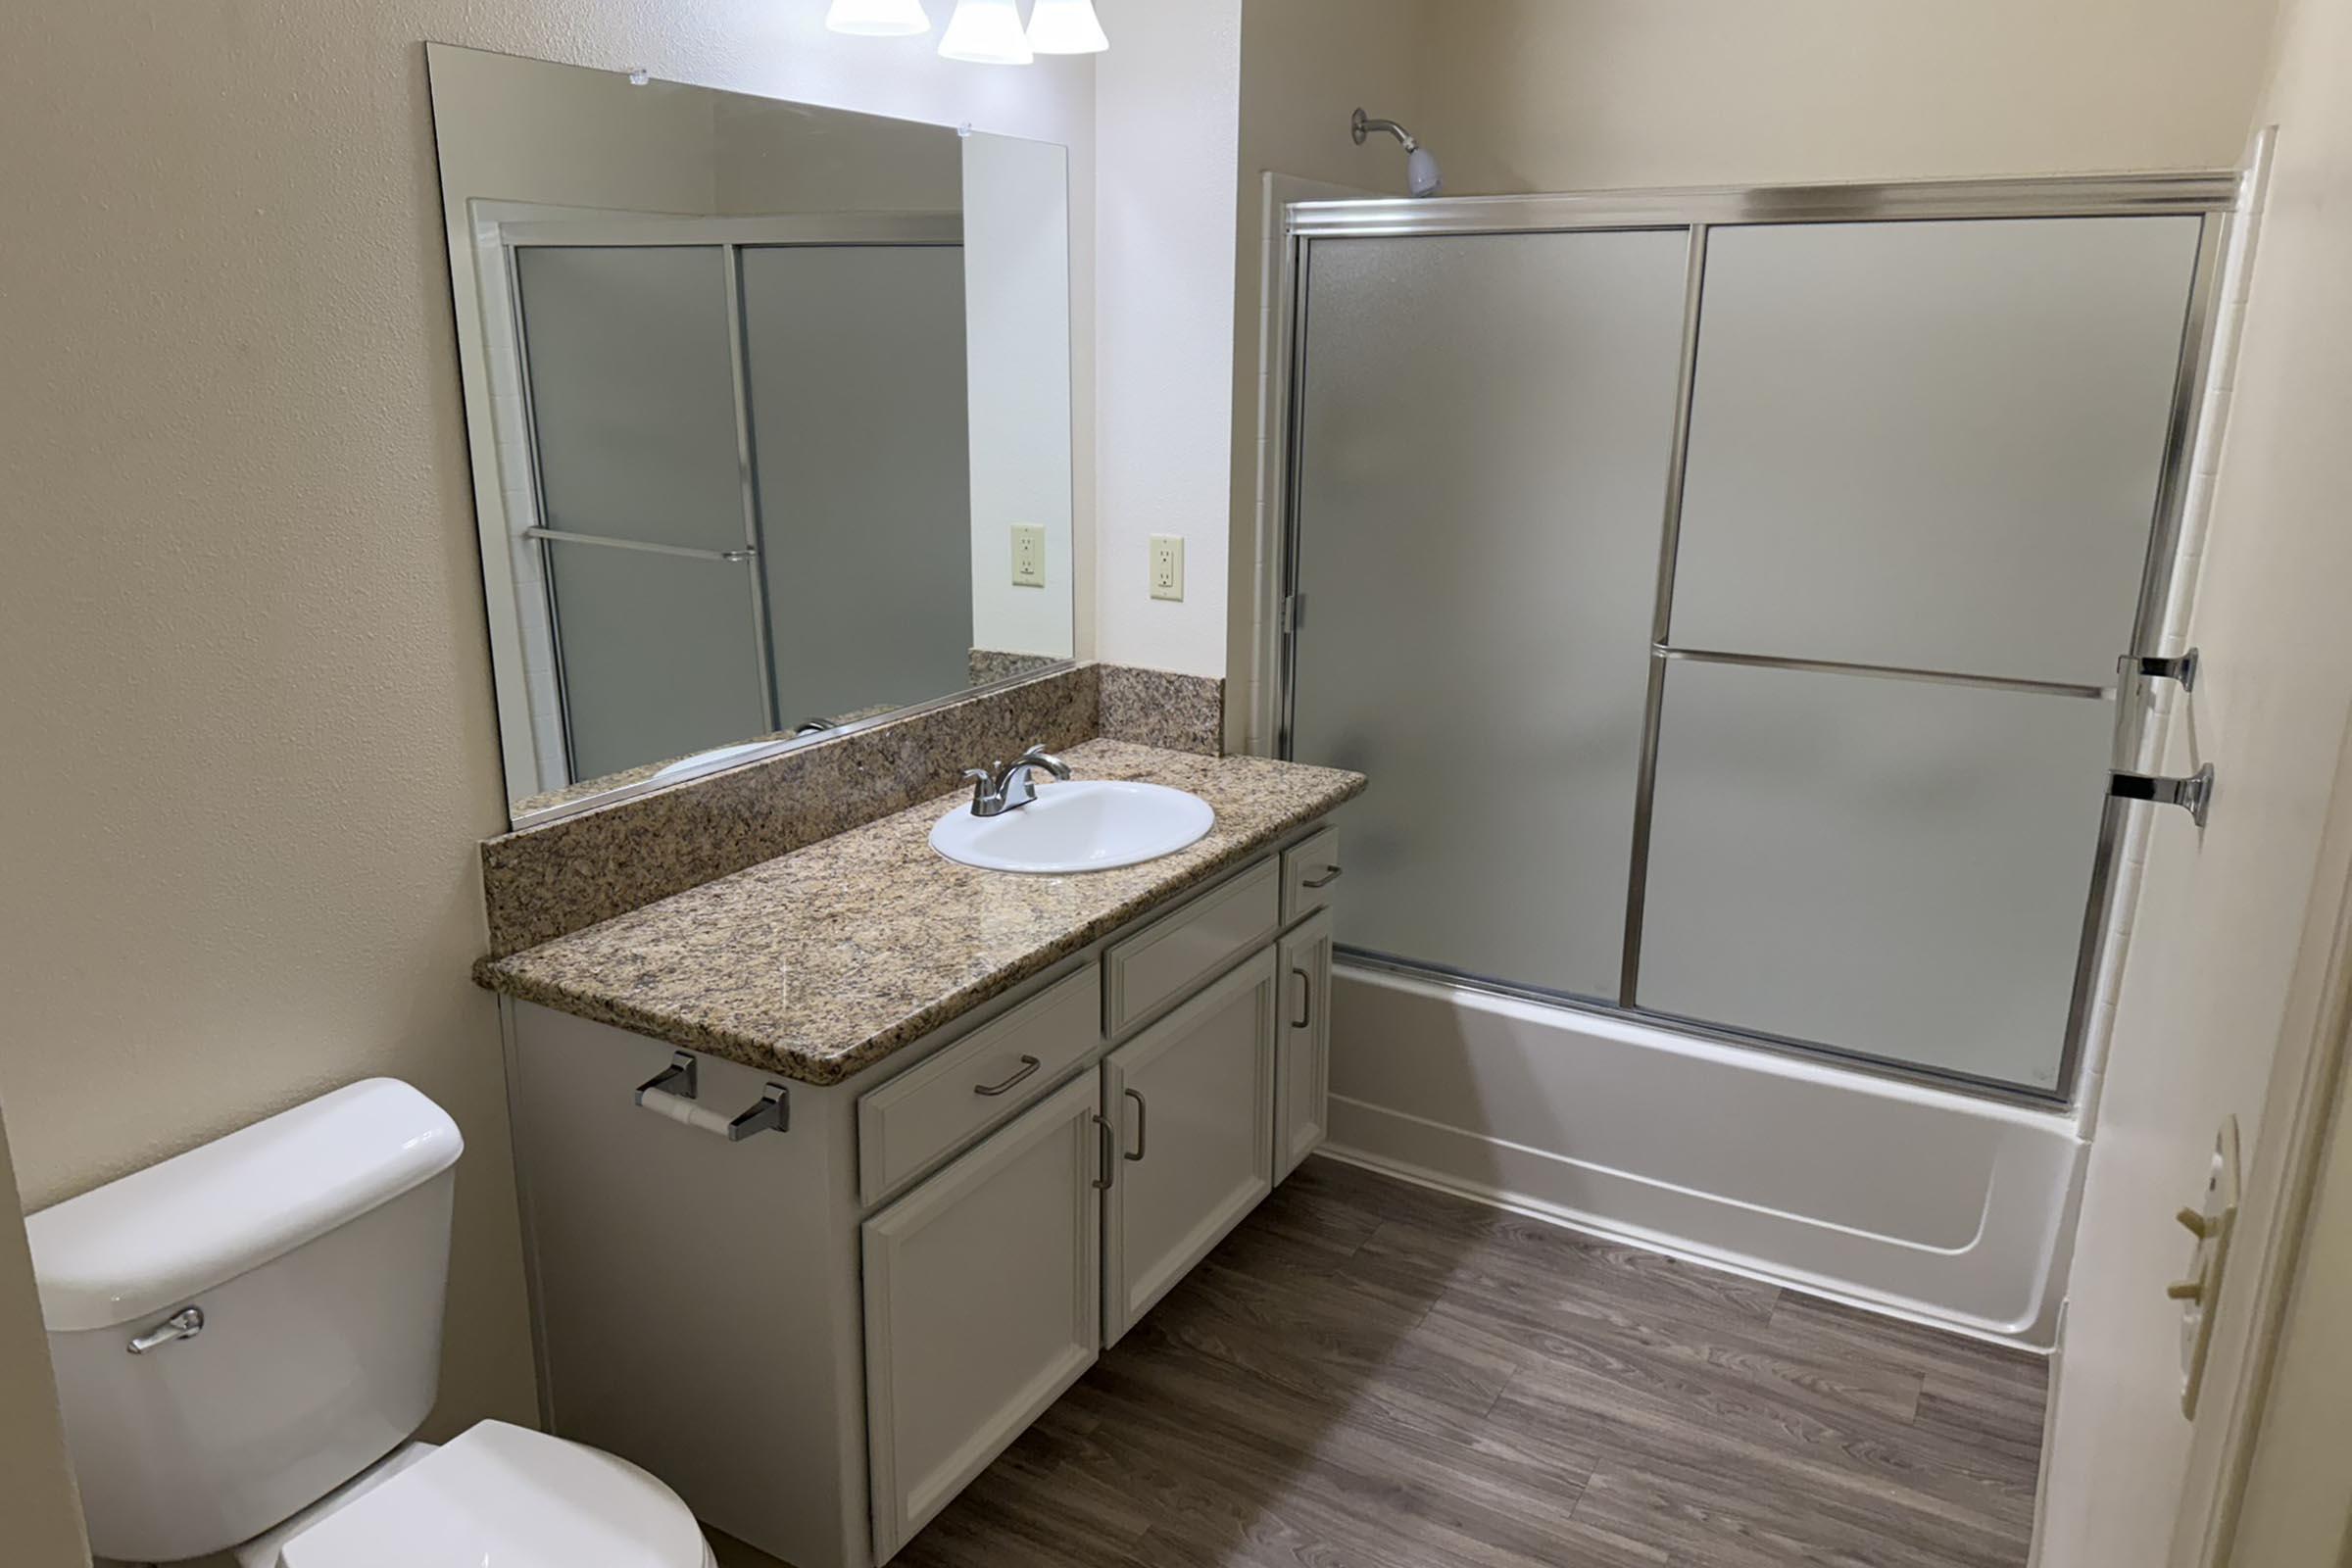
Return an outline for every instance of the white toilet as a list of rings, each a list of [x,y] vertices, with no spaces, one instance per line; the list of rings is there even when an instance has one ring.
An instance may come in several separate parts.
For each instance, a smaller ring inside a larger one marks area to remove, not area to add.
[[[94,1551],[124,1562],[170,1562],[232,1547],[245,1568],[710,1568],[710,1548],[686,1504],[646,1471],[600,1450],[490,1420],[440,1446],[408,1441],[435,1402],[459,1130],[443,1110],[406,1083],[376,1078],[348,1087],[28,1217],[26,1224],[71,1446]]]

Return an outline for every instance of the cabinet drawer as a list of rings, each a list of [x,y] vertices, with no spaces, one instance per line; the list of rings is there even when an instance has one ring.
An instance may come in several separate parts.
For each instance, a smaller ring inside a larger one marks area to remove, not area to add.
[[[1281,856],[1281,923],[1286,927],[1331,904],[1331,888],[1341,873],[1339,839],[1336,827],[1326,826],[1287,851]]]
[[[1099,1043],[1098,975],[1090,964],[982,1026],[917,1067],[861,1096],[858,1107],[860,1196],[865,1204],[879,1201],[947,1153],[1036,1102]]]
[[[1115,1037],[1170,1001],[1193,990],[1233,959],[1273,935],[1279,922],[1278,865],[1271,858],[1135,936],[1109,949],[1104,957],[1104,1017],[1108,1034]]]

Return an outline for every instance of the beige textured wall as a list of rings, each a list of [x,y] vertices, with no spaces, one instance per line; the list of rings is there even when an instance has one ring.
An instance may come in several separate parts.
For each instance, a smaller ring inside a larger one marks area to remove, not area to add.
[[[534,1404],[494,1007],[466,975],[483,941],[472,841],[504,824],[421,39],[501,49],[1072,142],[1081,319],[1091,308],[1092,68],[1083,61],[994,73],[937,60],[928,42],[839,38],[822,31],[820,0],[25,0],[0,21],[0,196],[11,218],[0,255],[0,475],[6,549],[0,561],[0,968],[8,984],[0,1077],[25,1206],[41,1206],[360,1075],[396,1073],[448,1105],[466,1134],[438,1431],[493,1414],[530,1420]]]
[[[1264,177],[1270,172],[1384,195],[1405,194],[1405,154],[1386,135],[1355,146],[1348,128],[1354,108],[1418,128],[1422,104],[1421,37],[1431,0],[1251,0],[1244,7],[1239,115],[1227,609],[1227,747],[1238,752],[1255,744],[1253,710],[1268,699],[1251,685],[1274,656],[1272,640],[1258,647],[1259,629],[1267,618],[1279,558],[1261,535],[1257,509],[1263,376],[1260,354],[1265,306]]]
[[[23,1227],[14,1213],[0,1213],[0,1544],[9,1562],[30,1568],[64,1568],[89,1560],[72,1473],[63,1446],[55,1386]],[[10,1180],[11,1164],[5,1125],[0,1123],[0,1184]]]
[[[1426,13],[1427,126],[1415,125],[1441,157],[1455,192],[1835,180],[2233,165],[2262,74],[2274,0],[1432,0]]]
[[[1096,658],[1203,676],[1223,673],[1226,642],[1227,537],[1224,522],[1231,414],[1232,208],[1244,0],[1096,0],[1112,46],[1096,67],[1100,266],[1119,286],[1102,288],[1094,322],[1099,355],[1099,500],[1095,529]],[[1182,602],[1149,598],[1149,537],[1161,533],[1186,539]]]

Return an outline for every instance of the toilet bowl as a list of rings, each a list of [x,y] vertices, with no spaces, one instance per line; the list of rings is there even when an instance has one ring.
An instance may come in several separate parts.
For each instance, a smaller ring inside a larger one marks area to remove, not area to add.
[[[715,1558],[684,1502],[645,1470],[601,1450],[497,1421],[483,1421],[443,1446],[417,1443],[406,1446],[323,1501],[234,1551],[239,1568],[710,1568]]]
[[[107,1559],[166,1563],[229,1549],[243,1568],[710,1568],[710,1549],[686,1503],[656,1478],[616,1455],[497,1420],[481,1421],[442,1446],[410,1441],[434,1407],[459,1131],[443,1110],[407,1084],[379,1078],[350,1086],[27,1217],[26,1228],[67,1432],[94,1550]]]

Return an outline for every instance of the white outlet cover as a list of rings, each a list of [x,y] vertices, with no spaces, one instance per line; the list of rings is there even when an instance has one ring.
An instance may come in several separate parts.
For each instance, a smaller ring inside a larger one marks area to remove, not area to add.
[[[1182,536],[1152,535],[1149,541],[1149,576],[1151,597],[1156,600],[1182,601],[1184,597],[1184,540]]]
[[[1041,525],[1014,523],[1011,527],[1011,583],[1015,586],[1046,586],[1046,529]]]

